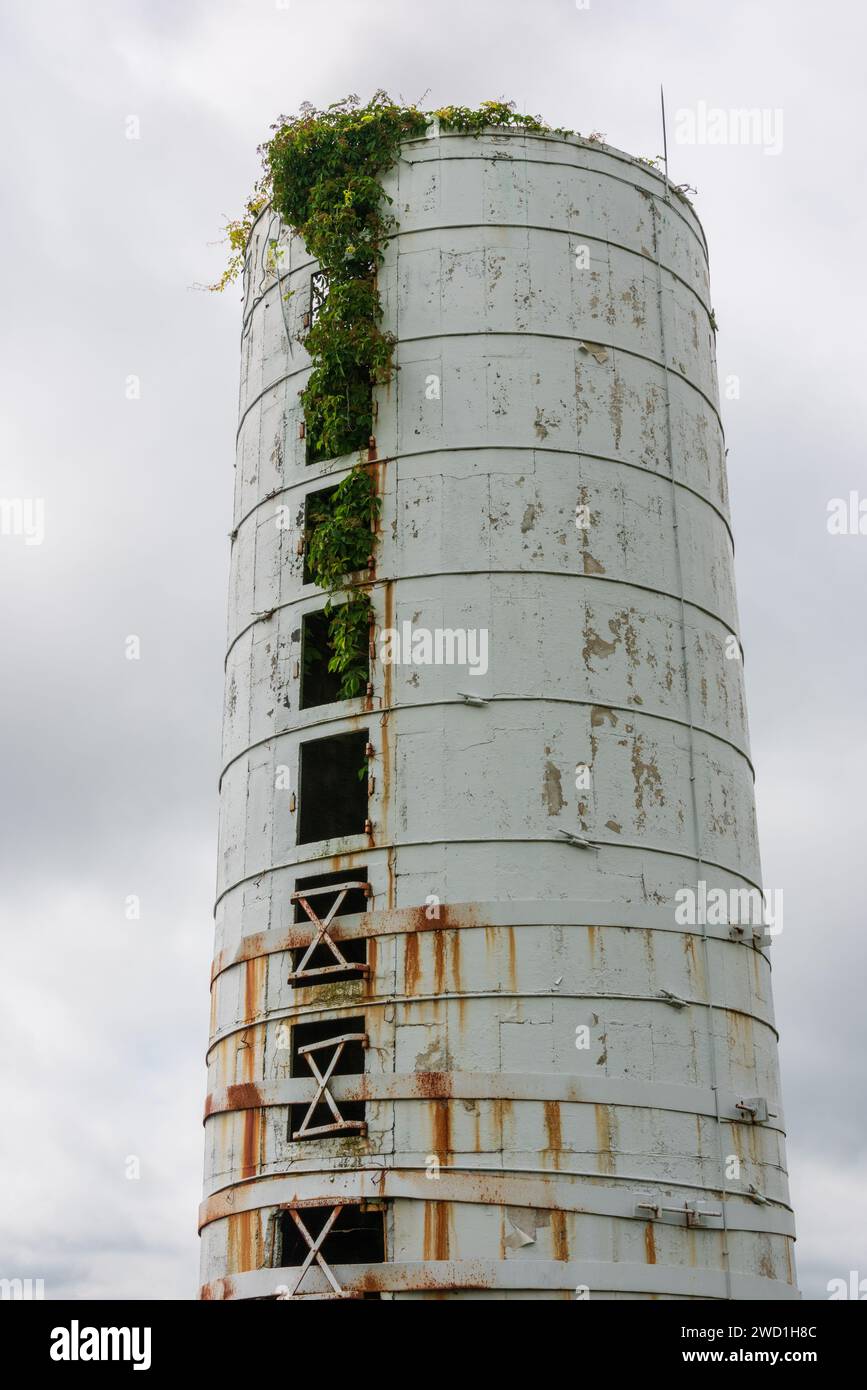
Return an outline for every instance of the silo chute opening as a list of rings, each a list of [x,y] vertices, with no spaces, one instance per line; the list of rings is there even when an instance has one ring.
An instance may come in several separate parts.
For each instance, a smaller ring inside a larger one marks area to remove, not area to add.
[[[368,730],[307,741],[301,744],[298,810],[298,844],[364,834],[368,813],[367,756]]]

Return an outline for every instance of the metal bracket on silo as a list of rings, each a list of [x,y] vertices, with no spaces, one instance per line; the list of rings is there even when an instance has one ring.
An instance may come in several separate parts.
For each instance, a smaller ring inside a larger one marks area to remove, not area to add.
[[[764,1123],[774,1116],[774,1112],[770,1112],[766,1099],[762,1097],[743,1098],[736,1102],[735,1109],[742,1113],[743,1118],[752,1123]]]
[[[688,1007],[688,1001],[683,999],[666,989],[662,989],[658,993],[657,997],[678,1010]]]
[[[772,937],[764,926],[749,926],[737,924],[729,924],[729,935],[734,940],[746,941],[749,937],[753,944],[761,948],[768,947],[771,943]]]
[[[565,829],[557,831],[567,842],[575,847],[588,850],[598,850],[599,846]]]
[[[709,1210],[706,1202],[698,1200],[686,1201],[683,1206],[666,1206],[660,1203],[642,1202],[636,1204],[636,1215],[645,1212],[650,1213],[650,1220],[660,1221],[667,1214],[684,1217],[688,1227],[699,1227],[703,1221],[714,1219],[722,1219],[724,1212]]]

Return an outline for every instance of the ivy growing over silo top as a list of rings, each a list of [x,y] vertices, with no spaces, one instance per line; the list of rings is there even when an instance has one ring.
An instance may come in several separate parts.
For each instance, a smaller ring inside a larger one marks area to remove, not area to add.
[[[478,136],[487,129],[506,128],[542,133],[552,130],[537,117],[517,114],[512,103],[489,101],[476,108],[449,106],[430,112],[395,103],[384,91],[377,91],[365,106],[353,95],[322,110],[305,103],[295,117],[279,119],[260,151],[264,170],[245,206],[244,216],[226,225],[231,255],[224,274],[213,289],[224,289],[242,270],[250,232],[260,213],[269,205],[302,240],[328,279],[328,291],[304,340],[313,368],[301,394],[309,458],[332,459],[366,447],[372,432],[372,388],[392,379],[395,339],[381,328],[382,307],[376,278],[385,243],[396,224],[380,176],[395,163],[402,140],[423,137],[434,118],[442,129]],[[308,538],[308,561],[313,580],[331,594],[348,590],[347,603],[329,608],[330,670],[340,672],[342,697],[361,693],[366,682],[370,603],[347,578],[347,571],[366,562],[377,505],[367,471],[357,466],[336,492],[337,512],[329,508]]]
[[[315,459],[334,458],[365,446],[372,431],[372,387],[390,380],[393,370],[394,337],[382,330],[377,270],[386,240],[396,224],[380,176],[395,163],[401,140],[423,137],[434,118],[442,129],[477,135],[487,129],[506,128],[542,133],[552,130],[537,117],[516,113],[513,103],[488,101],[475,108],[447,106],[431,112],[396,103],[381,90],[364,106],[352,95],[321,111],[306,103],[295,117],[278,119],[271,138],[260,147],[263,170],[241,217],[225,226],[232,254],[221,280],[211,288],[224,289],[242,270],[247,241],[256,218],[269,203],[287,226],[300,236],[328,279],[328,292],[304,341],[313,366],[302,396],[309,455]]]
[[[329,291],[304,341],[313,364],[309,381],[301,394],[309,449],[313,458],[334,458],[365,446],[372,431],[372,388],[391,379],[394,338],[382,330],[377,270],[386,240],[396,224],[380,176],[395,163],[402,140],[422,137],[436,118],[441,129],[476,135],[490,128],[510,128],[542,133],[552,130],[537,117],[517,114],[512,103],[488,101],[475,108],[448,106],[429,112],[396,103],[381,90],[364,106],[352,95],[321,111],[306,103],[295,117],[278,119],[271,138],[259,148],[264,170],[240,219],[226,225],[232,256],[223,277],[214,288],[225,288],[241,270],[248,235],[261,210],[270,204],[286,225],[299,235],[328,278]]]

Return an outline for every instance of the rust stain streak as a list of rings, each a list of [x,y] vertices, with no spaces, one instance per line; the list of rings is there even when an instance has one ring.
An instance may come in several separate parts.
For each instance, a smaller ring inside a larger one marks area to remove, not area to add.
[[[241,1176],[242,1180],[255,1176],[258,1166],[258,1162],[262,1140],[262,1127],[263,1111],[259,1109],[245,1109],[243,1113],[243,1132],[242,1143]]]
[[[460,932],[451,931],[448,942],[451,960],[452,991],[461,993],[462,987],[461,979],[460,940]]]
[[[383,629],[394,629],[394,590],[393,581],[389,580],[385,583],[383,592],[384,610]],[[383,691],[381,707],[388,710],[393,702],[393,666],[390,661],[383,666]]]
[[[550,1214],[551,1232],[554,1259],[563,1262],[569,1262],[569,1246],[565,1212],[558,1210],[551,1210]]]
[[[367,938],[367,963],[369,971],[369,979],[375,982],[377,975],[377,939],[374,935]]]
[[[518,987],[517,978],[516,949],[515,930],[511,925],[507,930],[508,968],[510,987],[513,991],[517,991]]]
[[[550,1151],[557,1153],[562,1149],[561,1115],[560,1104],[556,1101],[544,1101],[544,1120],[547,1138],[546,1148]]]
[[[245,960],[244,1002],[244,1022],[251,1022],[257,1014],[263,1011],[264,995],[263,986],[267,957],[260,956]]]
[[[613,1170],[614,1162],[612,1151],[611,1126],[611,1119],[609,1109],[607,1105],[596,1103],[594,1107],[598,1157],[598,1164],[600,1172],[611,1174]]]
[[[392,911],[395,907],[396,896],[395,877],[395,851],[393,845],[389,845],[387,852],[387,910]]]
[[[406,995],[416,995],[420,976],[419,949],[420,945],[418,935],[413,932],[407,934],[404,939],[404,986]]]
[[[436,928],[434,936],[434,965],[435,993],[445,993],[445,943],[442,928]]]
[[[423,1259],[440,1261],[449,1259],[450,1237],[449,1227],[450,1219],[450,1204],[438,1201],[426,1201],[424,1214]]]
[[[432,1151],[443,1161],[451,1152],[451,1125],[450,1104],[448,1099],[438,1099],[433,1102],[432,1128],[433,1136]]]
[[[243,1273],[255,1269],[257,1262],[255,1257],[256,1241],[255,1235],[258,1230],[258,1214],[255,1210],[232,1213],[228,1219],[227,1256],[228,1269],[231,1274]]]

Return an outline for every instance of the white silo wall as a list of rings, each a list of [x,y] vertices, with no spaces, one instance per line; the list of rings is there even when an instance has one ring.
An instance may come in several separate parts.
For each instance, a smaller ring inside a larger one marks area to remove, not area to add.
[[[281,1265],[280,1212],[361,1200],[384,1213],[384,1260],[330,1265],[342,1291],[391,1297],[566,1298],[797,1298],[767,938],[758,927],[678,922],[675,894],[686,888],[739,889],[761,884],[736,607],[705,238],[691,207],[642,162],[581,139],[508,133],[409,141],[384,181],[398,224],[379,274],[385,327],[397,337],[395,380],[378,390],[371,467],[383,502],[369,587],[375,614],[370,696],[300,709],[301,618],[323,607],[323,592],[302,581],[304,495],[341,480],[359,456],[308,465],[298,395],[311,366],[301,337],[315,263],[269,212],[254,227],[246,276],[229,619],[202,1261],[203,1297],[268,1297],[293,1283],[293,1266]],[[298,844],[299,747],[310,739],[363,730],[373,746],[368,833]],[[305,1022],[364,1018],[364,1073],[331,1082],[336,1102],[363,1099],[366,1134],[292,1141],[288,1105],[314,1098],[313,1081],[290,1075],[291,1029]],[[373,892],[366,915],[340,916],[335,938],[367,937],[368,977],[292,988],[290,949],[311,939],[289,900],[299,876],[361,869]],[[379,634],[406,623],[418,628],[486,631],[487,672],[451,665],[382,665]],[[297,1292],[334,1292],[315,1263]],[[281,285],[269,265],[268,238],[280,239]]]

